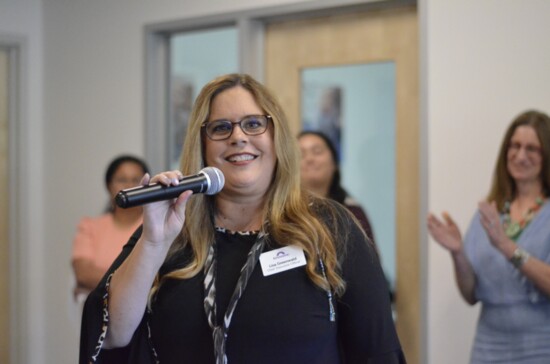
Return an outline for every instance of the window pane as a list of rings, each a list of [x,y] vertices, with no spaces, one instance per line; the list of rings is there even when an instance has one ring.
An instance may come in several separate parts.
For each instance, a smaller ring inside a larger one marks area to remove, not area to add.
[[[320,130],[329,136],[339,153],[342,184],[349,193],[365,210],[371,223],[374,237],[380,253],[383,267],[392,289],[395,287],[396,271],[396,233],[395,220],[396,216],[395,181],[395,114],[396,106],[395,83],[395,62],[390,62],[374,63],[336,66],[332,67],[307,68],[302,71],[302,121],[304,130]]]
[[[237,27],[228,27],[172,34],[170,41],[170,100],[169,121],[167,131],[167,146],[168,166],[171,170],[179,168],[179,160],[188,120],[192,105],[199,91],[205,84],[216,76],[228,73],[238,72],[238,40]]]

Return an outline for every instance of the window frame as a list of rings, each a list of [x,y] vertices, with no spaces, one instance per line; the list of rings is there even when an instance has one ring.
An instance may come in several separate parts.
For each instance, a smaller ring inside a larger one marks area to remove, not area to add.
[[[325,1],[308,1],[285,5],[278,5],[201,17],[185,18],[174,21],[149,24],[144,27],[145,88],[144,93],[144,154],[153,169],[157,171],[169,169],[170,160],[166,145],[170,112],[169,95],[170,79],[169,75],[170,65],[170,37],[175,33],[202,30],[236,25],[238,36],[238,56],[239,72],[249,74],[262,83],[264,78],[264,29],[266,24],[282,20],[300,19],[326,15],[343,14],[353,12],[401,6],[409,4],[416,4],[416,0],[327,0]]]

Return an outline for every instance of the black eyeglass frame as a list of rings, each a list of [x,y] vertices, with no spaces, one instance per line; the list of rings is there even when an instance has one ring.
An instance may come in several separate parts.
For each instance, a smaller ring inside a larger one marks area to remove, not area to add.
[[[226,119],[221,119],[209,121],[205,121],[201,126],[201,128],[209,139],[213,141],[221,141],[226,140],[230,138],[233,132],[236,125],[239,125],[244,134],[251,136],[255,136],[263,134],[268,130],[269,122],[273,120],[271,115],[267,114],[262,115],[260,114],[257,115],[253,114],[244,116],[244,117],[236,122]],[[214,122],[219,122],[221,121],[229,122],[231,125],[231,130],[227,136],[219,139],[212,136],[208,133],[207,128],[208,124]],[[266,121],[265,128],[261,132],[257,133],[250,133],[245,130],[242,125],[242,122],[246,120],[251,117],[265,117]]]

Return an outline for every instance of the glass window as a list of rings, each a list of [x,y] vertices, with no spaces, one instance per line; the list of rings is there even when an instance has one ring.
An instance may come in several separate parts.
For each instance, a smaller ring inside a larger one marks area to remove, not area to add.
[[[349,193],[365,210],[371,223],[375,240],[380,253],[383,267],[392,289],[395,287],[396,273],[396,227],[395,168],[396,164],[395,151],[395,117],[396,104],[395,85],[395,62],[379,62],[381,63],[353,64],[330,67],[307,68],[302,71],[302,116],[303,130],[321,130],[331,139],[339,153],[342,184]]]
[[[192,106],[197,94],[204,85],[216,76],[228,73],[238,72],[238,32],[235,26],[195,31],[189,31],[173,34],[170,38],[170,63],[169,72],[170,80],[169,84],[170,98],[169,120],[167,134],[167,156],[170,170],[179,168],[179,160],[187,126],[188,119]]]

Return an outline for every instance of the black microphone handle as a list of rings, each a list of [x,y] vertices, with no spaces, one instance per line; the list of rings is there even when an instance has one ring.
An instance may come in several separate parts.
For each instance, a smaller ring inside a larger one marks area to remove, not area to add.
[[[128,208],[154,202],[176,198],[183,192],[189,190],[193,191],[193,193],[204,193],[208,188],[208,180],[203,174],[186,177],[180,180],[180,184],[175,186],[173,185],[167,186],[157,183],[144,186],[140,186],[120,191],[115,197],[115,201],[118,206],[122,208]]]

